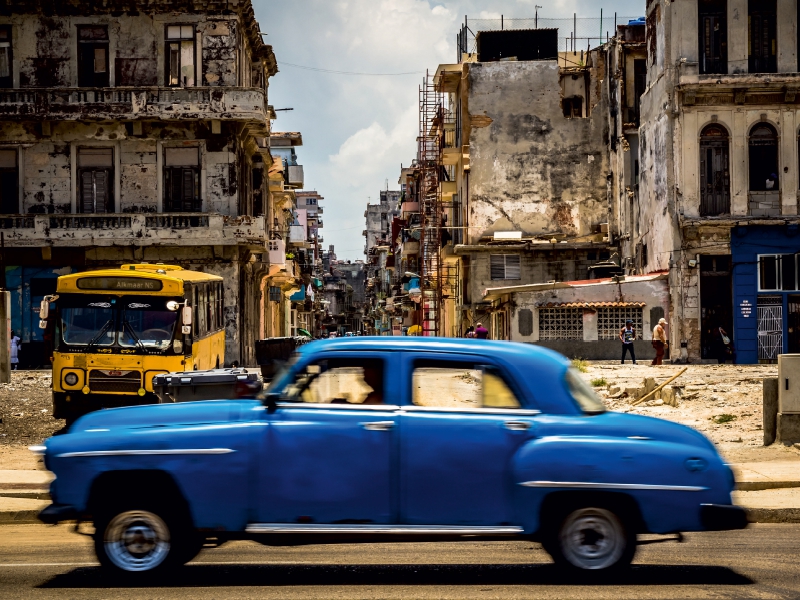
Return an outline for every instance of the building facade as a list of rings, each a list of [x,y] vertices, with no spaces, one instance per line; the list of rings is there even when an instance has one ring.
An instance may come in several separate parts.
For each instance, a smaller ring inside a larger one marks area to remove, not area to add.
[[[9,0],[0,7],[0,226],[3,236],[3,276],[14,297],[12,324],[22,337],[24,362],[43,365],[44,352],[32,312],[44,294],[53,292],[58,274],[139,261],[173,263],[225,277],[225,320],[227,361],[253,362],[254,342],[261,324],[260,283],[268,269],[267,250],[269,199],[266,173],[270,169],[268,79],[278,71],[272,48],[262,42],[250,2],[180,2],[180,10],[170,1],[130,2],[130,10],[91,2],[55,3],[36,0]]]
[[[629,256],[642,272],[669,270],[672,311],[670,334],[673,348],[683,347],[682,359],[714,359],[714,340],[721,326],[733,338],[738,362],[774,361],[779,353],[800,351],[796,325],[800,316],[797,255],[800,250],[798,203],[800,159],[800,80],[798,60],[798,3],[794,0],[676,0],[650,0],[647,7],[647,84],[641,97],[638,157],[641,166],[638,192],[639,222],[628,248]]]

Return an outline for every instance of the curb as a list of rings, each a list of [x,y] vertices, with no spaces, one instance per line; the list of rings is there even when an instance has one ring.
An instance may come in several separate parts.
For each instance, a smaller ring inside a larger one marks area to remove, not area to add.
[[[37,517],[39,510],[22,510],[20,511],[0,511],[0,525],[23,524],[42,523]]]
[[[749,523],[800,523],[800,508],[746,508]]]

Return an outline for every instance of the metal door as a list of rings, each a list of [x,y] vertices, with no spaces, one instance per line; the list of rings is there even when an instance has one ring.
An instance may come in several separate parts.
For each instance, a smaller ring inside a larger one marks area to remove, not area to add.
[[[777,361],[777,356],[783,352],[783,315],[782,296],[769,296],[767,297],[758,297],[757,311],[758,315],[758,361]]]
[[[700,212],[701,216],[713,216],[730,213],[729,143],[727,131],[719,126],[713,125],[706,128],[701,135],[700,156],[701,178],[701,201]]]

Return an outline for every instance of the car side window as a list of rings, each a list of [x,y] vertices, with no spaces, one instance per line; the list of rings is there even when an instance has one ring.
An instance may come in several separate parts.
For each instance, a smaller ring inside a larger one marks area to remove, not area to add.
[[[521,403],[496,369],[472,363],[447,363],[437,364],[431,361],[415,364],[412,377],[412,401],[414,405],[430,407],[451,408],[496,408],[513,409],[521,407]]]
[[[367,405],[384,404],[384,361],[380,359],[350,358],[346,359],[330,359],[314,362],[297,372],[293,381],[286,389],[286,397],[287,401],[321,404],[363,404]]]

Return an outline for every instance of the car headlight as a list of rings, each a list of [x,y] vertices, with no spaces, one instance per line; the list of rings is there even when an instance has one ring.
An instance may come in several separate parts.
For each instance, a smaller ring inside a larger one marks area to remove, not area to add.
[[[65,383],[68,385],[72,386],[77,384],[78,382],[78,377],[76,373],[69,372],[71,373],[66,374],[64,378]]]

